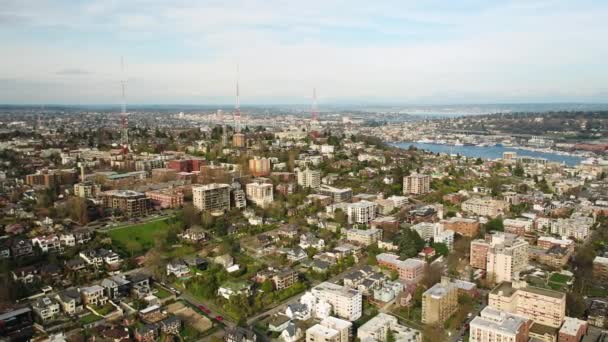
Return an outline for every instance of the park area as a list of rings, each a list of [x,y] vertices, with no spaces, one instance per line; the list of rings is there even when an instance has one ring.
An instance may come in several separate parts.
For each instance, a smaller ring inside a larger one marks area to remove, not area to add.
[[[170,225],[167,218],[157,220],[123,227],[112,230],[107,233],[117,247],[121,250],[131,255],[136,255],[141,254],[154,246],[156,236],[167,229]]]

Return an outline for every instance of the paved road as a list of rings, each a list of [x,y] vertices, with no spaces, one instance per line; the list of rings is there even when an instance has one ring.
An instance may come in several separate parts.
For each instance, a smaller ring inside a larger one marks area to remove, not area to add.
[[[222,314],[218,312],[217,308],[213,305],[201,301],[185,292],[183,292],[179,298],[193,305],[198,307],[202,305],[209,309],[211,312],[205,315],[209,316],[209,318],[217,323],[218,321],[214,318],[217,316],[221,316],[224,318],[220,323],[232,328],[236,326],[236,323],[226,317]]]
[[[487,298],[489,291],[479,290],[480,296],[482,300],[481,304],[478,309],[473,311],[471,317],[467,318],[458,332],[458,333],[450,337],[449,342],[456,342],[464,337],[469,328],[470,323],[475,317],[479,315],[480,311],[484,309],[487,305]]]

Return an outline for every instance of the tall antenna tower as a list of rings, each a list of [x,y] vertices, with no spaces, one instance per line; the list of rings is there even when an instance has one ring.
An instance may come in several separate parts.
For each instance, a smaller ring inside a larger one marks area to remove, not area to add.
[[[236,88],[236,96],[235,111],[234,115],[235,127],[235,132],[240,132],[241,128],[241,122],[240,101],[239,80],[239,66],[237,63]]]
[[[124,77],[124,59],[125,58],[121,57],[121,74],[122,72],[121,89],[122,93],[121,100],[121,146],[123,153],[127,154],[128,150],[128,121],[126,109],[126,98],[125,96],[126,80]]]
[[[312,112],[312,120],[313,122],[317,122],[318,120],[318,114],[317,101],[316,88],[313,88],[313,93]]]

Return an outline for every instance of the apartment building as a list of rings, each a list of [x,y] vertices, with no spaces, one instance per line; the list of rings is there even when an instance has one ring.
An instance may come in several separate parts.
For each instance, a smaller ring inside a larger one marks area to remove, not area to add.
[[[271,170],[271,166],[270,159],[266,158],[255,157],[249,160],[249,170],[253,177],[265,177],[270,175]]]
[[[230,210],[230,187],[228,184],[216,183],[212,183],[192,188],[193,198],[193,205],[200,210],[205,211],[210,211],[214,212]]]
[[[272,204],[274,199],[273,194],[273,184],[269,183],[264,179],[257,179],[252,182],[247,184],[246,185],[246,193],[247,199],[251,201],[261,208],[265,208]]]
[[[350,202],[352,198],[353,192],[352,194],[352,189],[348,188],[338,188],[327,185],[321,185],[319,189],[319,193],[326,196],[330,196],[334,203],[346,202]]]
[[[287,288],[295,284],[298,280],[298,273],[295,271],[290,269],[286,269],[276,273],[272,277],[272,281],[275,289],[279,291]]]
[[[469,342],[493,342],[498,341],[521,342],[527,342],[529,338],[529,330],[532,323],[530,319],[503,311],[487,306],[481,311],[479,316],[475,317],[470,324]]]
[[[207,161],[203,159],[184,159],[182,160],[171,160],[166,163],[166,167],[169,169],[172,169],[178,172],[187,172],[200,171],[202,166],[207,165]]]
[[[151,200],[153,204],[158,206],[164,209],[167,208],[178,208],[182,206],[184,199],[184,195],[183,191],[175,189],[163,189],[159,190],[148,191],[144,194]]]
[[[378,243],[376,242],[382,239],[382,230],[378,229],[375,229],[367,229],[366,230],[360,229],[350,229],[346,230],[346,237],[348,241],[356,243],[362,245],[367,246]]]
[[[586,239],[589,234],[591,228],[594,223],[594,219],[591,217],[586,217],[581,216],[574,218],[561,218],[551,221],[550,232],[554,234],[564,237],[572,237],[578,240],[582,240]]]
[[[307,188],[318,189],[321,184],[321,172],[317,170],[306,169],[304,170],[297,169],[296,172],[297,184],[303,188]]]
[[[501,200],[497,200],[489,198],[472,198],[462,203],[461,207],[463,211],[471,213],[477,215],[481,216],[496,217],[502,215],[508,211],[509,205],[507,202]]]
[[[413,175],[403,177],[403,193],[407,195],[408,194],[412,194],[416,195],[425,194],[430,192],[430,186],[431,178],[429,175],[419,174],[411,174]]]
[[[608,282],[608,257],[596,256],[593,261],[593,275],[595,280],[602,282]]]
[[[470,265],[475,268],[485,270],[487,266],[487,259],[488,251],[490,247],[490,243],[482,239],[476,239],[471,242],[470,247]]]
[[[40,170],[33,174],[26,175],[25,182],[27,185],[34,186],[38,186],[48,188],[54,188],[58,186],[65,185],[69,185],[73,184],[77,181],[78,177],[78,172],[74,169],[70,169],[66,170]]]
[[[530,286],[524,281],[517,279],[511,282],[504,282],[495,287],[489,294],[489,306],[504,311],[526,317],[539,324],[549,326],[555,328],[559,328],[564,320],[566,307],[566,293]]]
[[[473,238],[479,234],[480,224],[477,220],[469,218],[451,217],[451,218],[439,221],[444,230],[450,230],[460,235]]]
[[[378,265],[387,267],[398,272],[400,280],[411,281],[416,281],[420,279],[423,275],[426,263],[425,261],[418,259],[411,258],[404,260],[400,260],[398,255],[390,253],[381,253],[376,256],[376,258]]]
[[[588,327],[588,322],[575,318],[569,317],[565,317],[564,323],[562,325],[559,331],[558,338],[558,342],[577,342],[581,341],[584,335],[586,335]]]
[[[507,281],[511,281],[516,275],[525,270],[528,264],[528,242],[522,238],[512,234],[504,233],[492,234],[490,245],[488,249],[486,269],[487,273],[487,278],[496,283]]]
[[[420,331],[399,324],[396,317],[383,313],[379,313],[357,329],[357,338],[362,342],[387,341],[388,332],[391,331],[396,341],[420,342],[422,339],[422,335]]]
[[[313,342],[319,341],[320,342],[330,341],[334,342],[348,342],[352,334],[352,323],[348,321],[330,316],[323,319],[321,322],[310,328],[306,332],[306,341]]]
[[[444,322],[457,311],[458,305],[458,288],[448,277],[442,277],[441,282],[436,284],[424,292],[422,298],[422,323],[427,324],[440,324]]]
[[[100,190],[100,187],[96,184],[92,182],[81,182],[83,183],[78,183],[74,185],[74,195],[78,197],[85,198],[93,198],[97,196]]]
[[[367,224],[376,218],[376,211],[377,205],[373,202],[364,200],[354,203],[349,203],[346,207],[346,213],[348,217],[348,222],[351,224],[356,223],[363,224]]]
[[[330,304],[334,314],[339,317],[350,321],[354,321],[360,318],[362,314],[362,296],[360,292],[335,284],[327,282],[324,282],[311,289],[312,294],[318,301]]]
[[[573,240],[567,239],[560,239],[548,236],[542,236],[537,239],[537,247],[544,249],[549,249],[556,246],[570,250],[574,251],[575,244]]]
[[[520,236],[524,236],[524,234],[531,231],[533,226],[533,221],[526,219],[505,219],[503,221],[504,231],[508,233],[514,234]]]
[[[237,148],[241,148],[246,147],[246,139],[244,134],[240,133],[234,133],[232,137],[232,142],[233,146]]]
[[[444,229],[444,226],[439,223],[421,222],[411,227],[411,229],[417,232],[420,236],[420,237],[426,241],[430,241],[432,238],[434,242],[440,243],[444,243],[450,251],[453,247],[454,237],[454,233],[452,230]]]
[[[151,200],[143,193],[130,190],[109,190],[111,191],[106,191],[100,194],[101,199],[104,207],[120,211],[124,215],[128,217],[142,217],[149,214],[151,207]]]

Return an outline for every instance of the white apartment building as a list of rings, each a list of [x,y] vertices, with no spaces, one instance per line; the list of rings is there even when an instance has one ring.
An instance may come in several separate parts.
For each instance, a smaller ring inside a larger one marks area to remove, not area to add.
[[[499,283],[505,281],[511,281],[516,275],[525,270],[528,265],[528,242],[522,238],[512,234],[504,233],[494,234],[489,249],[488,247],[486,270],[488,275],[488,279],[492,279],[494,282]]]
[[[192,188],[193,198],[193,205],[200,210],[205,211],[225,211],[230,210],[230,185],[219,183],[213,183]]]
[[[251,201],[260,207],[265,208],[271,204],[274,200],[273,195],[273,185],[269,183],[264,183],[261,181],[257,182],[255,181],[246,185],[246,191],[247,199]]]
[[[503,214],[508,210],[509,204],[505,201],[488,198],[472,198],[462,203],[461,207],[463,211],[475,214],[481,216],[495,217]]]
[[[330,316],[325,318],[318,324],[308,329],[306,333],[306,341],[315,342],[317,341],[322,342],[330,341],[341,342],[348,342],[352,334],[352,322]]]
[[[594,221],[592,217],[578,217],[574,218],[557,219],[551,222],[551,233],[554,234],[565,237],[573,237],[578,240],[582,240],[586,239],[589,234],[591,226],[593,225]]]
[[[346,213],[347,213],[349,223],[367,224],[376,218],[376,211],[377,207],[376,203],[364,200],[354,203],[349,203],[346,208],[347,209]]]
[[[327,185],[321,185],[319,189],[320,194],[332,197],[333,203],[348,202],[352,199],[352,188],[338,188]]]
[[[423,194],[430,192],[430,188],[431,176],[422,174],[413,174],[403,178],[403,194],[412,194],[416,195]]]
[[[421,222],[411,227],[411,229],[417,232],[420,236],[420,237],[426,241],[428,241],[432,238],[434,242],[443,243],[447,246],[449,250],[452,250],[454,241],[454,231],[448,229],[444,229],[442,224],[437,223]]]
[[[324,282],[311,289],[312,295],[320,301],[330,304],[334,314],[339,317],[350,321],[354,321],[360,318],[362,314],[362,297],[361,293],[355,290],[347,288],[343,286],[327,282]]]
[[[321,172],[318,170],[305,169],[305,170],[296,169],[297,184],[302,187],[306,188],[310,188],[317,189],[321,186]]]
[[[493,342],[497,341],[512,342],[527,340],[528,331],[531,321],[527,318],[486,306],[480,313],[480,316],[475,317],[470,324],[470,329],[469,342]]]
[[[350,229],[346,231],[347,240],[351,242],[355,242],[360,244],[366,246],[377,243],[377,241],[382,239],[382,229],[369,229],[365,230],[359,229]]]
[[[387,336],[389,331],[393,332],[393,335],[396,341],[405,341],[418,342],[422,340],[422,335],[420,331],[400,325],[396,317],[384,313],[380,313],[357,329],[357,336],[361,342],[366,342],[387,341]]]

